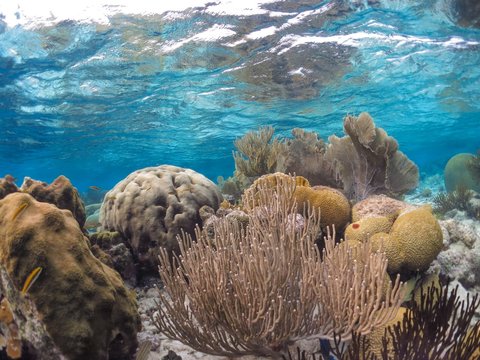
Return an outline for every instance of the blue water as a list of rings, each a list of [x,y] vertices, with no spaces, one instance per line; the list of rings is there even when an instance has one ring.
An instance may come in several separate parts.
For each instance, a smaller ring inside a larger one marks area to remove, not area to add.
[[[234,139],[262,125],[274,125],[279,135],[287,136],[294,126],[316,131],[325,139],[332,134],[342,135],[342,120],[345,115],[369,111],[378,125],[399,141],[401,150],[419,166],[422,176],[441,172],[447,160],[458,152],[475,152],[480,146],[480,30],[462,19],[452,1],[270,1],[252,6],[248,0],[243,9],[240,2],[198,2],[198,6],[172,10],[164,9],[146,14],[105,6],[100,20],[93,18],[79,19],[55,13],[55,7],[45,19],[29,17],[28,7],[0,7],[0,126],[0,176],[9,173],[21,181],[25,175],[48,182],[63,173],[82,191],[92,185],[108,189],[131,172],[142,167],[169,164],[192,168],[215,180],[218,175],[230,176],[234,168],[232,153]]]

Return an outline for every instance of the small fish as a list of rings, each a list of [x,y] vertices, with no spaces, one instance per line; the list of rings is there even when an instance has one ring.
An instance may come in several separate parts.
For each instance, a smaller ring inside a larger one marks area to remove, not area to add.
[[[42,267],[37,267],[28,275],[26,280],[21,291],[22,295],[26,295],[26,294],[38,278],[41,273],[43,269]]]
[[[151,349],[152,345],[151,341],[147,340],[144,340],[139,346],[139,348],[136,355],[136,360],[147,360]]]
[[[100,191],[101,189],[100,187],[96,186],[89,186],[89,190],[90,189],[94,191]]]
[[[29,203],[22,203],[15,211],[13,215],[11,220],[14,221],[22,212],[23,211],[29,206]]]

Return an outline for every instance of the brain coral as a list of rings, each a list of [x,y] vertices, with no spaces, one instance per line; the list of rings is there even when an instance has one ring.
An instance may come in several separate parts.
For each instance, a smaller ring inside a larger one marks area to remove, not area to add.
[[[355,222],[361,219],[371,217],[387,217],[393,221],[397,216],[399,212],[403,212],[407,209],[413,209],[414,206],[393,198],[380,194],[382,195],[373,195],[355,204],[352,208],[352,221]]]
[[[40,266],[43,270],[24,298],[31,299],[54,342],[68,359],[83,360],[125,359],[132,355],[137,345],[136,336],[139,324],[136,302],[133,294],[126,289],[120,276],[117,272],[101,263],[90,251],[87,240],[70,211],[59,209],[51,204],[37,201],[29,195],[21,192],[11,194],[0,201],[0,269],[6,272],[16,290],[8,287],[2,281],[2,291],[7,295],[12,292],[18,294],[32,270]],[[19,306],[12,295],[9,300],[13,309]],[[21,328],[20,332],[25,336],[27,329]]]
[[[106,195],[100,211],[100,222],[104,230],[111,231],[118,231],[123,237],[127,239],[133,251],[134,255],[146,270],[156,270],[160,245],[170,251],[178,250],[177,236],[182,230],[193,235],[194,229],[196,224],[202,225],[198,210],[206,204],[216,211],[222,201],[222,196],[215,184],[202,175],[192,170],[168,165],[156,166],[135,171],[122,180],[110,191]]]
[[[409,271],[419,271],[426,270],[442,249],[443,245],[443,236],[442,231],[438,222],[431,212],[431,207],[425,206],[420,208],[402,213],[394,222],[390,232],[388,234],[383,232],[371,236],[372,246],[374,250],[378,249],[383,245],[385,251],[388,259],[388,271],[392,273],[397,273],[404,270]]]
[[[365,242],[373,235],[377,233],[382,232],[388,233],[393,225],[393,221],[386,217],[368,217],[359,220],[347,226],[345,230],[345,238],[350,241],[355,240],[361,242]]]
[[[480,193],[480,177],[478,173],[471,168],[470,164],[475,158],[474,154],[465,153],[461,153],[450,158],[446,165],[444,170],[445,186],[447,191],[450,192],[456,190],[458,186],[462,186]]]
[[[338,190],[325,186],[317,186],[313,187],[301,186],[297,186],[295,192],[295,196],[298,205],[298,209],[301,210],[308,202],[315,208],[320,210],[321,226],[324,227],[334,225],[336,229],[343,229],[350,220],[351,208],[350,203],[346,197]]]

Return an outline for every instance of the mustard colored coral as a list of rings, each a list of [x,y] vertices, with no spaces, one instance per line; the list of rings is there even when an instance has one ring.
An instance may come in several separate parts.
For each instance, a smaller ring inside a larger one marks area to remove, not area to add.
[[[373,235],[377,233],[383,232],[388,233],[392,227],[393,223],[389,218],[385,217],[371,217],[369,218],[365,218],[348,225],[345,231],[345,238],[349,241],[356,240],[361,242],[365,242]]]
[[[397,273],[403,271],[421,271],[426,270],[441,250],[443,246],[443,235],[439,223],[433,215],[430,207],[425,206],[402,214],[396,219],[389,233],[377,233],[371,237],[372,245],[374,250],[383,248],[386,253],[388,260],[388,271],[392,273]]]
[[[17,192],[9,195],[0,201],[0,270],[6,272],[12,284],[8,288],[7,295],[27,298],[35,304],[39,317],[53,340],[66,358],[73,360],[102,360],[119,358],[118,354],[133,354],[137,345],[136,335],[140,323],[134,294],[127,289],[118,273],[105,265],[92,255],[86,238],[70,210],[62,210],[51,204],[37,201],[29,194]],[[29,275],[38,267],[44,269],[25,295],[19,295]],[[1,282],[2,291],[8,287]],[[20,333],[27,329],[20,328]],[[19,208],[24,209],[17,214]]]
[[[378,359],[382,359],[383,338],[386,328],[401,323],[405,314],[409,310],[404,307],[400,307],[394,319],[392,320],[383,327],[376,328],[370,333],[366,337],[369,342],[371,351]],[[393,353],[393,349],[391,336],[387,331],[387,338],[390,340],[388,346],[389,353]]]
[[[334,225],[336,229],[343,229],[350,220],[351,212],[351,207],[347,198],[339,191],[330,187],[322,186],[309,187],[305,186],[297,186],[295,192],[295,197],[299,211],[303,211],[304,206],[306,209],[308,202],[314,209],[320,209],[321,226],[324,227]]]

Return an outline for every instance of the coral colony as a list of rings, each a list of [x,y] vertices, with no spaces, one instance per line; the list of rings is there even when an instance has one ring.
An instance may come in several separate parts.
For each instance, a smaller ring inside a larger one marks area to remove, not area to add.
[[[69,359],[80,360],[147,359],[152,348],[158,348],[160,338],[175,339],[206,355],[247,356],[282,359],[480,360],[479,298],[474,289],[480,285],[478,261],[473,252],[480,247],[480,236],[468,232],[451,214],[463,211],[472,223],[479,220],[478,192],[480,187],[479,155],[461,154],[451,159],[444,170],[448,193],[437,195],[432,204],[414,204],[404,201],[404,195],[418,187],[419,168],[400,151],[397,141],[375,125],[369,113],[344,117],[345,137],[330,136],[326,142],[317,134],[294,128],[291,138],[274,137],[274,128],[266,127],[248,133],[235,141],[235,174],[215,183],[195,171],[171,165],[143,168],[132,173],[104,195],[102,202],[85,204],[66,176],[60,176],[51,184],[27,178],[19,188],[10,174],[0,180],[0,326],[2,355],[12,359]],[[156,306],[146,314],[135,298],[142,288],[155,290]],[[172,350],[164,359],[182,359]]]

